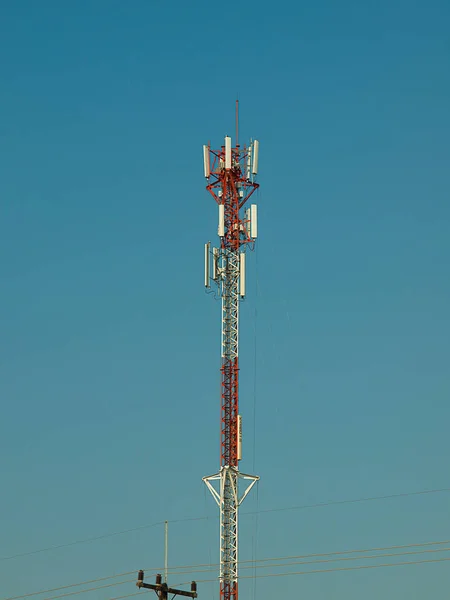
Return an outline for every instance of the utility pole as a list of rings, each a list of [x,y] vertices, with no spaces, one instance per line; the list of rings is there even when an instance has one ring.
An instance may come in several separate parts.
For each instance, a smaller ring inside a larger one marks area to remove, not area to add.
[[[164,582],[160,573],[156,575],[156,583],[154,584],[144,583],[144,571],[140,570],[138,573],[138,580],[136,584],[138,588],[150,589],[155,591],[160,600],[167,600],[169,594],[192,597],[190,598],[197,598],[197,589],[196,582],[192,580],[190,592],[176,589],[168,587],[168,523],[167,519],[164,523],[165,527],[164,562]]]
[[[191,597],[192,598],[197,598],[197,589],[196,582],[192,580],[191,587],[191,591],[189,592],[168,587],[167,582],[162,582],[162,578],[161,574],[156,574],[156,584],[144,583],[144,571],[140,570],[138,573],[138,580],[136,584],[137,588],[142,588],[154,590],[160,600],[167,600],[169,594]]]
[[[168,522],[166,519],[165,524],[165,546],[164,567],[164,583],[166,583],[167,585],[168,579]]]

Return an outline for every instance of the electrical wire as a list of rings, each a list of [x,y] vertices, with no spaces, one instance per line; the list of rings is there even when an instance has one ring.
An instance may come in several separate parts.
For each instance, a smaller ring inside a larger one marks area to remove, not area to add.
[[[303,575],[326,573],[363,570],[366,569],[372,569],[389,568],[405,566],[438,563],[449,561],[450,558],[445,558],[443,559],[437,559],[418,561],[410,561],[399,563],[390,563],[374,565],[364,565],[360,566],[331,569],[326,569],[275,574],[270,574],[256,575],[257,578],[278,577],[298,576]],[[133,593],[123,596],[111,598],[107,600],[123,600],[123,599],[138,595],[138,593]],[[197,581],[197,583],[208,583],[216,581],[215,579]],[[176,587],[189,584],[191,582],[184,582],[176,584]],[[254,576],[246,576],[239,578],[242,579],[250,578]]]
[[[140,594],[140,592],[136,592],[138,593],[134,593],[118,597],[111,598],[108,600],[120,600],[134,596],[136,596]]]
[[[298,555],[294,555],[277,557],[268,557],[259,559],[255,562],[260,563],[283,560],[293,560],[309,558],[319,558],[331,556],[341,556],[345,554],[355,554],[371,552],[379,552],[391,550],[403,550],[408,549],[450,544],[450,539],[448,540],[443,540],[410,544],[379,547],[374,547],[362,549],[354,549],[339,551]],[[178,575],[180,570],[189,570],[188,573],[197,573],[202,571],[194,570],[200,567],[208,567],[210,568],[219,566],[219,563],[202,563],[204,564],[186,565],[168,568],[172,575]],[[252,568],[255,561],[247,559],[248,560],[239,560],[238,563],[241,568]],[[250,567],[242,566],[250,563]],[[5,599],[8,600],[17,600],[15,599]]]
[[[140,592],[136,592],[138,593],[134,593],[118,597],[111,598],[108,600],[120,600],[134,596],[136,596],[140,594]]]
[[[441,558],[439,559],[429,559],[418,561],[410,561],[386,563],[371,565],[361,565],[350,567],[340,567],[329,569],[316,569],[312,570],[283,573],[275,573],[251,575],[244,575],[238,579],[266,578],[271,577],[297,576],[301,575],[336,572],[351,571],[391,567],[436,563],[446,562],[450,561],[450,558]],[[46,598],[43,600],[56,600],[80,594],[134,582],[134,580],[130,580],[86,589],[76,592],[72,592]],[[217,577],[212,579],[197,580],[197,583],[207,583],[217,581]],[[187,585],[191,582],[182,582],[176,586]],[[123,598],[136,595],[136,593],[120,597]],[[315,564],[313,563],[298,563],[301,564]],[[333,562],[331,561],[317,561],[320,562]],[[394,556],[402,556],[400,553]],[[113,600],[119,599],[110,599]]]
[[[404,497],[408,497],[431,494],[450,492],[450,488],[441,488],[443,489],[422,490],[422,491],[399,493],[395,494],[367,497],[363,497],[355,499],[348,499],[310,504],[306,505],[300,505],[289,507],[270,509],[264,509],[259,511],[259,514],[267,513],[309,509],[339,505],[361,503],[373,501],[392,499]],[[245,513],[245,512],[240,515],[250,514],[254,513]]]
[[[284,507],[254,511],[241,512],[241,516],[279,512],[311,509],[325,507],[359,503],[409,497],[436,494],[450,492],[450,488],[442,488],[438,489],[426,490],[393,494],[359,498],[315,503],[313,504]],[[123,530],[61,544],[4,557],[0,557],[0,561],[10,560],[77,545],[101,540],[116,536],[138,531],[152,528],[164,524],[165,521],[159,521],[153,523]],[[169,520],[169,523],[176,523],[205,520],[211,518],[203,516]]]
[[[397,545],[382,547],[375,547],[364,549],[356,549],[341,551],[337,551],[325,553],[319,553],[291,556],[285,556],[280,558],[272,557],[259,559],[258,562],[265,562],[277,560],[290,560],[316,557],[337,556],[345,554],[352,554],[372,552],[377,552],[389,550],[400,550],[412,548],[425,547],[440,545],[450,544],[450,540],[443,540],[441,541],[437,541],[418,543],[403,545]],[[250,562],[249,559],[245,561],[239,561],[240,565]]]
[[[206,532],[208,543],[208,548],[209,560],[211,564],[212,562],[212,551],[210,533],[210,526],[211,524],[209,518],[206,522]],[[205,514],[207,514],[207,491],[206,486],[203,486],[204,491],[205,507]],[[216,600],[216,593],[214,589],[213,590],[213,596],[212,600]]]
[[[255,294],[254,317],[254,361],[253,384],[253,465],[252,472],[256,473],[256,419],[257,397],[257,336],[258,314],[259,285],[258,266],[258,245],[255,251]],[[253,517],[254,530],[252,540],[252,559],[256,562],[257,552],[258,530],[259,491],[259,482],[257,482],[256,491],[256,513]],[[252,600],[256,600],[256,579],[252,580]],[[259,187],[256,193],[259,194]]]
[[[435,559],[430,559],[418,561],[409,561],[397,563],[387,563],[372,565],[361,565],[353,567],[342,567],[330,569],[324,569],[283,573],[257,574],[256,578],[280,577],[305,575],[312,574],[337,572],[346,571],[351,571],[389,567],[396,567],[410,565],[428,564],[435,563],[440,563],[450,561],[450,556],[449,558]],[[208,583],[217,581],[217,579],[207,579],[203,580],[197,580],[196,583]],[[249,579],[253,577],[253,575],[239,577],[239,579]],[[176,585],[186,585],[191,582],[184,582]]]
[[[97,541],[120,535],[154,527],[164,524],[164,521],[160,521],[154,523],[114,532],[104,534],[97,536],[60,544],[22,553],[0,558],[1,561],[12,560],[14,559],[46,552],[86,543]]]
[[[252,467],[253,473],[255,473],[256,465],[256,419],[257,397],[257,339],[258,311],[259,289],[258,262],[258,250],[256,247],[255,254],[255,294],[254,317],[254,354],[253,359],[254,363],[253,376],[253,446]],[[256,193],[259,194],[259,188]]]
[[[369,560],[390,557],[398,557],[439,552],[446,552],[450,551],[450,547],[433,549],[395,553],[387,553],[364,556],[355,556],[335,558],[320,559],[305,561],[301,561],[287,562],[275,564],[253,565],[247,565],[241,568],[243,569],[259,569],[278,568],[290,566],[319,564],[335,562],[348,561]],[[213,569],[196,569],[196,570],[180,572],[176,573],[176,575],[192,575],[200,573],[210,573],[214,571]]]
[[[450,544],[450,540],[435,541],[410,544],[347,550],[324,553],[315,553],[291,556],[273,557],[264,558],[257,561],[248,560],[239,562],[243,569],[270,568],[277,568],[302,564],[315,564],[327,562],[331,562],[392,557],[433,552],[443,552],[450,551],[450,547],[430,549],[429,546],[442,546],[446,544]],[[50,589],[33,592],[23,595],[5,598],[2,600],[20,600],[34,596],[52,593],[94,583],[98,583],[118,577],[123,577],[138,572],[136,570],[85,581]],[[314,560],[306,562],[296,562],[272,564],[263,564],[257,565],[254,563],[268,563],[275,561],[284,561],[300,559],[321,559],[327,557],[341,557],[346,554],[358,554],[372,552],[378,552],[390,550],[406,550],[413,548],[426,548],[425,550],[400,552],[357,557],[351,556],[340,558],[330,558],[326,560]],[[217,564],[210,564],[187,565],[169,568],[172,575],[189,575],[203,572],[210,573],[212,567],[217,567]],[[48,600],[79,594],[135,581],[134,579],[90,588],[52,597]],[[250,576],[243,576],[243,578],[259,577],[263,576],[254,574]],[[144,571],[158,572],[160,570],[148,568]],[[210,567],[204,571],[197,567]],[[215,580],[200,580],[203,582]]]
[[[135,579],[132,580],[128,580],[94,587],[90,588],[86,588],[86,589],[73,592],[70,592],[55,596],[48,597],[43,600],[56,600],[62,598],[67,597],[98,590],[130,583],[135,583]]]
[[[394,557],[414,555],[441,552],[446,552],[450,551],[450,547],[433,549],[395,553],[387,553],[363,556],[355,556],[335,558],[314,560],[310,561],[299,561],[275,564],[270,564],[250,566],[243,566],[244,569],[252,568],[256,569],[263,568],[276,568],[306,564],[319,564],[324,563],[346,561],[369,560],[390,557]]]
[[[330,573],[337,572],[346,572],[373,569],[390,568],[406,566],[441,563],[450,561],[450,558],[443,558],[441,559],[429,559],[418,561],[406,561],[398,563],[387,563],[371,565],[360,565],[352,567],[341,567],[330,569],[322,569],[282,573],[277,573],[254,575],[240,577],[240,579],[261,578],[298,576],[305,575]],[[134,593],[123,596],[111,598],[108,600],[121,600],[138,595],[140,593]],[[209,583],[214,582],[218,579],[207,579],[203,580],[198,580],[197,583]],[[177,587],[189,584],[191,582],[182,582],[175,585]]]
[[[18,596],[9,597],[2,600],[18,600],[31,597],[32,596],[47,594],[54,592],[90,584],[105,581],[116,578],[134,574],[138,571],[135,570],[114,575],[84,581],[55,588],[48,589],[37,592],[33,592]]]

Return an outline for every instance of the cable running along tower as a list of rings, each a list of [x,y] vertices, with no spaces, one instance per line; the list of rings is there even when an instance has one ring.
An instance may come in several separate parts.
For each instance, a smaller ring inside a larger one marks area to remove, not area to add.
[[[255,180],[258,170],[259,143],[256,139],[247,146],[240,147],[238,140],[238,104],[236,101],[236,139],[233,147],[231,137],[225,136],[224,145],[218,150],[212,150],[208,144],[203,147],[204,159],[204,174],[207,182],[206,188],[218,205],[218,225],[219,247],[211,247],[210,241],[205,246],[205,286],[208,290],[214,283],[222,303],[221,354],[221,404],[220,471],[203,479],[219,507],[220,513],[220,600],[238,600],[238,515],[239,507],[260,477],[239,472],[239,463],[242,453],[242,421],[239,412],[239,303],[245,296],[245,261],[247,248],[254,249],[257,232],[257,208],[255,203],[244,209],[249,199],[258,187]]]

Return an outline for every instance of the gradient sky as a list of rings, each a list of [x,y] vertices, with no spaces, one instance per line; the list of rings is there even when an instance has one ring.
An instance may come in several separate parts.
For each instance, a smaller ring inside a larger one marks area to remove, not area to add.
[[[218,145],[234,130],[234,101],[238,93],[241,105],[241,137],[260,139],[259,241],[248,261],[248,298],[241,311],[241,410],[244,421],[244,470],[258,472],[262,483],[243,508],[244,512],[448,487],[450,363],[450,176],[450,3],[412,0],[218,3],[202,2],[3,0],[0,4],[0,319],[0,591],[3,598],[141,568],[160,568],[163,556],[163,525],[15,559],[11,556],[170,519],[170,563],[174,566],[218,561],[217,510],[200,479],[219,467],[219,304],[203,291],[203,243],[217,238],[217,210],[204,189],[201,144]],[[242,516],[241,559],[284,556],[450,539],[450,492],[371,502]],[[290,577],[242,581],[242,598],[265,600],[275,597],[346,600],[390,598],[441,600],[450,586],[450,563]],[[105,600],[137,591],[132,583],[75,596],[84,600]],[[200,585],[200,599],[218,600],[217,583]],[[171,577],[172,584],[192,579],[189,575]]]

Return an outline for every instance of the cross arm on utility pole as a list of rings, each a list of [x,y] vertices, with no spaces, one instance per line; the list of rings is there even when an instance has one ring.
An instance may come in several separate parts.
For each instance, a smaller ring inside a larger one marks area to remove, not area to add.
[[[172,588],[168,588],[167,591],[169,594],[173,594],[177,595],[186,596],[193,598],[197,598],[197,593],[194,591],[189,592],[181,590],[174,589]]]
[[[195,581],[192,581],[191,586],[191,592],[176,589],[168,587],[167,583],[162,583],[162,579],[161,574],[156,574],[156,584],[144,583],[144,571],[140,570],[138,573],[138,580],[136,584],[137,588],[151,589],[155,591],[160,599],[161,600],[167,600],[168,594],[178,595],[185,596],[193,598],[197,598],[197,586]]]

